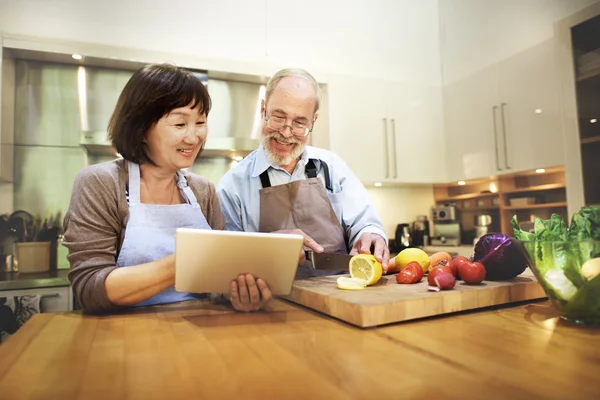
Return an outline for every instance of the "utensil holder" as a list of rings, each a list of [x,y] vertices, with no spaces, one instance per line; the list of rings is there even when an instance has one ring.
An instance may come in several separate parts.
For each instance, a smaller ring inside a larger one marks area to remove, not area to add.
[[[45,242],[21,242],[15,243],[16,253],[16,261],[18,264],[18,273],[30,273],[47,272],[50,268],[50,260],[51,244],[50,240]]]

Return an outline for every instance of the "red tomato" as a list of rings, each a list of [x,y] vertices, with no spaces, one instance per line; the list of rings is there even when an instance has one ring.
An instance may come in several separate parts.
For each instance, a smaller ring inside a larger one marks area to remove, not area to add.
[[[423,272],[422,268],[419,263],[415,262],[410,262],[404,267],[396,277],[398,283],[406,284],[410,284],[420,282],[423,276]]]
[[[415,272],[416,276],[416,282],[420,282],[423,277],[424,273],[423,269],[419,263],[415,261],[412,261],[407,264],[403,269],[409,268],[413,270]]]
[[[458,255],[453,258],[453,265],[455,268],[456,276],[459,277],[460,271],[460,265],[465,262],[470,262],[470,260],[466,257]]]
[[[476,262],[471,262],[467,261],[460,264],[459,267],[459,273],[461,278],[465,283],[470,284],[478,284],[482,282],[485,278],[486,272],[485,268],[482,263]]]
[[[434,279],[435,278],[437,274],[444,272],[448,273],[454,276],[454,275],[451,269],[446,266],[437,264],[439,265],[435,267],[428,272],[428,284],[431,286],[436,286]]]

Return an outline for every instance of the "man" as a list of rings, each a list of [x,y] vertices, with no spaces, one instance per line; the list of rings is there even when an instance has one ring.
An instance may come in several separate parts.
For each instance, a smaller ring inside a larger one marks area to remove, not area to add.
[[[308,72],[298,69],[285,69],[276,73],[267,83],[265,100],[260,104],[263,120],[261,145],[224,176],[218,184],[217,191],[226,221],[227,230],[236,231],[265,232],[283,231],[301,233],[305,238],[305,247],[314,251],[350,254],[371,253],[379,260],[386,272],[389,255],[386,235],[379,217],[369,200],[365,188],[344,162],[334,152],[305,145],[318,117],[321,90],[315,79]],[[306,266],[304,253],[300,258],[297,278],[313,276],[319,273]]]

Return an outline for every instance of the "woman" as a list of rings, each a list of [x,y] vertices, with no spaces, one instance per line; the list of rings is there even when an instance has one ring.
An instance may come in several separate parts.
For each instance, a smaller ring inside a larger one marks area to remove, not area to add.
[[[225,229],[225,222],[213,184],[198,175],[181,173],[181,169],[190,168],[202,149],[207,135],[206,119],[211,107],[210,97],[202,82],[190,72],[170,65],[161,64],[144,67],[133,74],[121,94],[109,123],[108,132],[111,142],[123,159],[89,166],[80,171],[76,178],[68,212],[65,217],[64,245],[69,249],[68,259],[71,265],[69,278],[84,309],[89,312],[105,312],[129,306],[142,306],[196,299],[197,295],[174,291],[175,276],[175,229],[182,227],[205,229]],[[255,280],[250,276],[242,276],[232,282],[232,303],[234,308],[245,311],[257,309],[270,300],[271,294],[262,279]]]

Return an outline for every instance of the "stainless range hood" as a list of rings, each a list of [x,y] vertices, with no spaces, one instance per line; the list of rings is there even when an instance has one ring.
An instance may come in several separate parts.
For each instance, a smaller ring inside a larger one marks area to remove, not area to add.
[[[33,51],[14,51],[13,56],[18,60],[22,85],[26,85],[26,103],[32,107],[20,116],[26,116],[24,125],[36,125],[36,129],[26,129],[26,135],[39,135],[57,137],[69,136],[68,144],[73,143],[73,134],[77,135],[77,142],[92,156],[115,156],[116,152],[107,140],[106,127],[119,95],[135,69],[141,67],[142,63],[95,59],[77,64],[65,61],[65,55],[44,53]],[[210,78],[207,71],[194,70],[195,74],[207,85],[212,101],[212,108],[208,118],[209,133],[202,157],[224,157],[235,159],[245,156],[258,147],[260,135],[260,100],[264,95],[264,85],[260,83],[223,79]],[[43,121],[56,121],[39,130]],[[257,76],[255,81],[264,81]],[[66,115],[68,124],[64,125]]]

